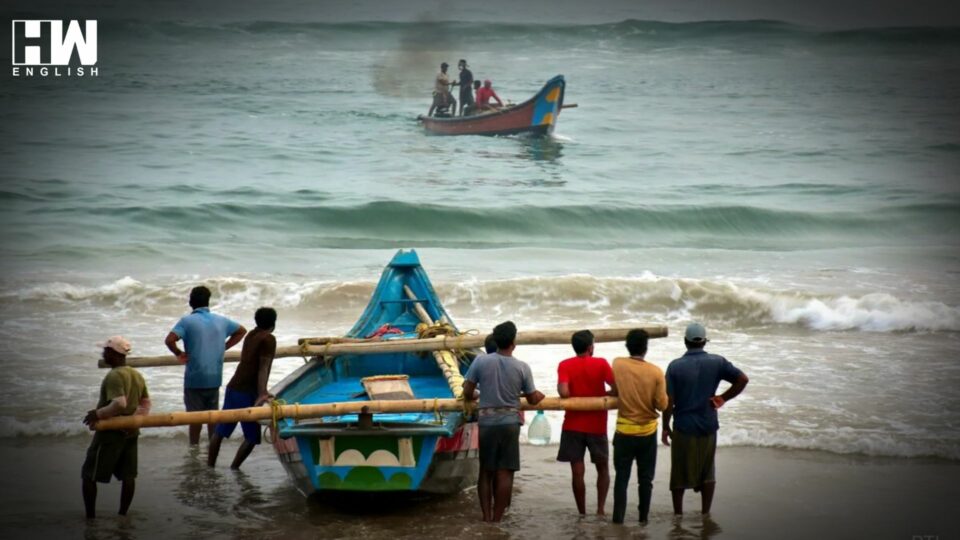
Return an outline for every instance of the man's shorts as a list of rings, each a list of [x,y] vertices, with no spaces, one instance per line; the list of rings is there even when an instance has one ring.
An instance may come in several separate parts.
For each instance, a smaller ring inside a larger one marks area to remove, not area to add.
[[[81,475],[83,479],[103,483],[109,483],[111,475],[121,481],[136,478],[138,462],[137,446],[138,436],[130,435],[123,431],[97,431],[88,449],[85,461],[82,466]]]
[[[239,391],[229,388],[225,390],[223,410],[248,408],[254,406],[257,398],[255,394]],[[261,432],[260,425],[256,422],[240,422],[241,427],[243,434],[245,440],[255,445],[261,443]],[[225,438],[229,438],[235,430],[237,423],[218,423],[215,432]]]
[[[215,410],[219,409],[219,387],[213,388],[184,388],[184,403],[186,411],[198,411]]]
[[[560,443],[557,457],[557,461],[575,463],[583,462],[586,451],[589,450],[592,463],[606,463],[609,459],[609,451],[607,435],[591,434],[577,431],[563,430],[561,434]]]
[[[461,104],[465,106],[472,105],[475,103],[473,95],[472,89],[468,87],[464,88],[461,88],[459,95]]]
[[[689,489],[700,490],[705,483],[716,482],[715,470],[716,433],[706,436],[687,435],[674,431],[671,438],[671,466],[670,489]]]
[[[519,442],[520,424],[505,424],[503,425],[479,426],[479,456],[480,466],[487,471],[504,470],[516,471],[520,469]]]

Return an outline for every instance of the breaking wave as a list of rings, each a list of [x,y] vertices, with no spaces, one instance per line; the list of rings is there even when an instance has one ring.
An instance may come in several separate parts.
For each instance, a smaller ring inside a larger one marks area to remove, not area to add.
[[[609,324],[652,320],[667,323],[697,319],[719,328],[754,328],[775,325],[789,325],[816,331],[910,332],[960,332],[960,308],[940,301],[907,299],[881,292],[858,295],[826,295],[794,290],[780,290],[729,281],[673,278],[648,273],[635,277],[599,277],[580,275],[434,283],[437,291],[453,318],[477,319],[488,313],[551,323],[559,322],[600,321]],[[212,289],[218,308],[230,312],[247,312],[261,305],[272,305],[297,317],[319,313],[346,321],[359,315],[375,288],[374,281],[287,281],[234,277],[220,277],[202,281]],[[161,284],[146,283],[127,277],[105,285],[88,286],[59,282],[0,292],[0,301],[43,304],[46,309],[106,309],[166,318],[182,313],[190,288],[198,284],[194,279]]]

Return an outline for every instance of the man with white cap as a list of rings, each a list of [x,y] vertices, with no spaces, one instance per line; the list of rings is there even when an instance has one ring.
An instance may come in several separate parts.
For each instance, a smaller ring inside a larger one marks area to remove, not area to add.
[[[109,483],[111,475],[122,482],[119,515],[126,515],[134,494],[137,471],[137,448],[138,430],[106,430],[97,431],[88,449],[86,459],[82,467],[82,490],[87,519],[94,519],[97,491],[96,482]],[[130,342],[121,336],[114,336],[102,344],[102,359],[112,368],[103,379],[97,408],[89,411],[82,421],[93,431],[100,420],[118,416],[149,414],[150,400],[146,384],[141,374],[124,363],[131,350]]]
[[[697,322],[686,327],[684,340],[687,350],[686,354],[670,363],[666,372],[668,404],[663,413],[662,442],[671,448],[671,472],[670,485],[675,515],[681,515],[684,491],[689,488],[701,492],[703,515],[709,514],[716,485],[715,468],[716,434],[719,428],[717,410],[741,393],[749,381],[747,376],[724,357],[703,351],[708,340],[705,327]],[[715,395],[721,379],[732,384],[722,395]],[[671,429],[671,417],[674,421]]]

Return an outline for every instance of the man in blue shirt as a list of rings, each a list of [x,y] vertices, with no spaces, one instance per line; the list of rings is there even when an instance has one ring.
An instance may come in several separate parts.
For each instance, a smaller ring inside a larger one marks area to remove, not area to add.
[[[206,286],[199,286],[192,289],[189,301],[192,313],[181,318],[165,339],[165,343],[169,350],[186,366],[184,380],[184,403],[187,411],[215,410],[219,409],[219,389],[222,383],[223,357],[226,351],[241,341],[246,333],[246,329],[238,323],[225,317],[210,312],[209,305],[211,292]],[[190,425],[189,430],[189,438],[191,446],[199,444],[201,425]],[[176,347],[179,340],[183,340],[185,352]],[[208,438],[213,434],[213,426],[208,424]]]
[[[538,404],[545,396],[535,388],[530,367],[512,356],[517,330],[513,322],[507,321],[495,327],[492,335],[498,348],[496,352],[479,356],[474,359],[465,376],[463,391],[465,402],[476,399],[475,392],[479,385],[480,391],[478,409],[480,471],[478,481],[478,494],[484,521],[500,522],[504,512],[510,501],[514,472],[520,469],[519,446],[520,420],[519,410],[521,394],[529,404]]]
[[[668,404],[663,413],[662,442],[671,448],[671,472],[670,485],[675,515],[682,515],[682,501],[684,492],[688,487],[701,492],[703,515],[709,514],[715,489],[715,468],[716,434],[719,428],[717,410],[741,393],[749,381],[747,376],[722,356],[708,353],[703,350],[707,340],[705,327],[698,323],[692,323],[686,329],[684,341],[687,348],[687,353],[669,364],[666,373]],[[722,395],[715,395],[721,379],[732,384]],[[672,429],[670,423],[672,417],[674,421]]]

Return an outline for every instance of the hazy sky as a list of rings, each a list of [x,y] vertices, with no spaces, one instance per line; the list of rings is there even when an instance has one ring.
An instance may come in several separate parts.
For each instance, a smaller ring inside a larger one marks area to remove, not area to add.
[[[283,21],[418,20],[427,17],[439,20],[506,21],[533,23],[589,23],[617,21],[629,18],[668,21],[751,19],[773,19],[826,28],[849,28],[873,26],[960,26],[960,0],[580,0],[299,0],[270,2],[242,0],[189,1],[185,0],[71,0],[65,1],[16,0],[3,3],[10,12],[44,13],[52,17],[120,17],[175,20],[265,20]]]

